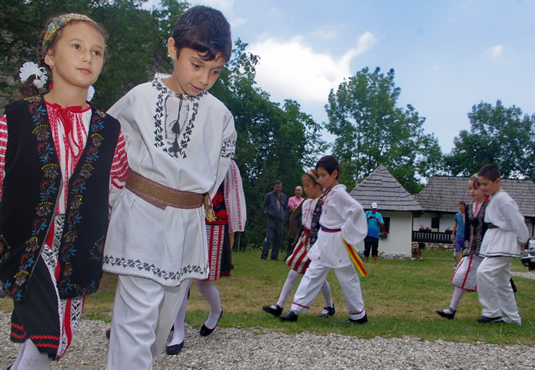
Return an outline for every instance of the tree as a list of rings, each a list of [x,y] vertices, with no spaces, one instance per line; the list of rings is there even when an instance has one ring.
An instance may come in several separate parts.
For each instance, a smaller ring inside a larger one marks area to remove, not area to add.
[[[488,163],[496,164],[505,178],[535,178],[535,133],[534,129],[535,115],[523,115],[522,110],[514,105],[509,108],[503,106],[499,99],[494,107],[490,104],[482,102],[472,107],[472,112],[468,113],[471,126],[470,132],[466,130],[461,131],[458,137],[454,138],[454,147],[451,153],[445,156],[446,167],[454,176],[458,175],[469,176],[477,173],[482,166]]]
[[[1,94],[6,98],[2,105],[11,100],[20,65],[27,60],[37,61],[37,48],[46,20],[60,13],[75,12],[86,14],[103,25],[110,35],[107,45],[107,58],[104,69],[95,85],[96,93],[93,103],[100,108],[106,110],[132,87],[149,80],[155,72],[172,72],[172,60],[168,58],[166,42],[177,19],[190,5],[184,1],[161,0],[159,6],[149,11],[140,8],[145,0],[74,0],[69,2],[50,0],[33,1],[5,0],[2,4],[0,18],[2,22],[0,34],[0,82],[4,82]],[[246,52],[247,44],[238,39],[231,59],[210,92],[221,100],[234,115],[238,136],[236,161],[241,171],[248,208],[248,223],[243,242],[247,244],[260,244],[264,234],[266,218],[262,210],[263,196],[271,190],[275,180],[280,179],[288,190],[301,183],[302,173],[314,165],[318,155],[326,149],[320,135],[321,126],[314,122],[311,116],[301,111],[300,106],[296,101],[287,100],[282,104],[271,102],[269,94],[256,86],[255,77],[259,57]]]
[[[426,118],[422,118],[410,104],[405,109],[395,106],[401,91],[394,83],[394,70],[392,69],[385,75],[380,72],[380,68],[376,68],[374,72],[370,72],[368,68],[364,68],[354,76],[341,83],[336,92],[331,90],[326,108],[329,120],[325,127],[331,133],[337,136],[333,146],[333,154],[339,159],[341,167],[340,182],[346,184],[350,191],[355,185],[355,181],[367,176],[381,164],[385,165],[402,185],[410,192],[415,193],[422,187],[419,178],[432,176],[441,168],[442,155],[437,139],[432,135],[425,135],[423,127]]]
[[[96,93],[93,101],[99,108],[106,110],[127,91],[138,84],[149,80],[155,71],[162,72],[173,70],[171,60],[167,56],[166,42],[174,23],[189,5],[186,1],[162,0],[159,7],[151,11],[140,9],[145,0],[74,0],[69,2],[54,0],[25,1],[15,0],[4,0],[0,9],[0,87],[4,105],[13,99],[18,83],[18,74],[20,66],[26,61],[38,62],[38,49],[44,28],[48,19],[61,13],[76,12],[85,14],[104,26],[110,36],[107,42],[107,54],[104,68],[95,86]]]
[[[299,104],[292,100],[286,100],[282,106],[278,103],[271,102],[269,94],[257,86],[255,80],[256,66],[259,62],[259,57],[246,52],[247,44],[238,39],[233,52],[233,57],[217,82],[210,91],[228,107],[234,116],[238,139],[236,153],[236,161],[242,174],[248,210],[248,220],[244,238],[245,244],[260,245],[264,235],[266,223],[266,217],[262,209],[263,200],[266,193],[273,190],[274,181],[280,179],[284,186],[283,191],[288,194],[288,190],[301,183],[301,176],[305,171],[314,166],[319,153],[323,152],[326,148],[320,136],[321,126],[305,113],[301,112]]]

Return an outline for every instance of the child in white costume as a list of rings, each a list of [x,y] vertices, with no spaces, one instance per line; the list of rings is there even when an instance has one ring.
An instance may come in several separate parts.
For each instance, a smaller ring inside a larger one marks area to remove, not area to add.
[[[205,209],[227,173],[235,147],[236,134],[232,115],[222,103],[206,91],[213,85],[231,54],[230,26],[220,11],[208,7],[197,6],[190,9],[181,16],[168,42],[169,55],[174,59],[174,70],[172,75],[157,74],[152,81],[135,87],[115,104],[109,111],[121,122],[130,167],[125,189],[118,195],[113,210],[105,249],[104,270],[119,275],[112,322],[108,362],[108,370],[150,369],[162,350],[177,312],[187,292],[189,279],[206,279],[209,273],[205,219]]]
[[[482,167],[478,174],[480,185],[485,194],[491,197],[485,213],[485,221],[489,224],[481,246],[480,255],[485,257],[477,271],[478,298],[482,306],[482,316],[476,320],[481,323],[498,322],[521,325],[521,320],[510,281],[511,275],[510,271],[512,259],[520,257],[521,246],[527,242],[529,234],[524,218],[520,212],[516,203],[507,193],[500,188],[500,172],[496,166],[488,164]]]
[[[281,315],[286,300],[293,288],[300,274],[305,274],[310,262],[310,260],[307,255],[311,247],[316,241],[320,226],[319,221],[322,205],[323,195],[317,171],[312,170],[304,174],[302,178],[303,186],[308,197],[298,206],[296,211],[301,213],[302,224],[297,235],[299,236],[298,240],[293,251],[285,261],[291,268],[281,291],[278,301],[275,305],[267,305],[263,306],[263,310],[277,317]],[[323,312],[318,315],[325,318],[335,315],[335,310],[333,302],[329,283],[326,279],[321,287],[326,303]]]
[[[327,156],[320,159],[316,165],[316,169],[320,177],[320,184],[327,190],[324,197],[320,222],[321,228],[316,242],[308,253],[311,262],[299,285],[290,311],[284,315],[278,317],[284,321],[297,321],[299,312],[307,312],[318,293],[330,270],[334,269],[336,275],[347,302],[349,310],[349,319],[343,323],[363,324],[368,321],[363,302],[359,277],[344,244],[344,240],[351,245],[355,245],[364,239],[367,234],[367,223],[365,214],[361,205],[346,192],[346,186],[338,184],[338,177],[340,169],[337,159],[332,156]]]

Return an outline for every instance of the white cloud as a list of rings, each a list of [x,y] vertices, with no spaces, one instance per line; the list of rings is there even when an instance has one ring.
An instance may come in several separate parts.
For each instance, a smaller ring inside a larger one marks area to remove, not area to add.
[[[497,45],[487,49],[487,52],[490,54],[492,58],[497,58],[501,56],[502,54],[504,49],[504,45]]]
[[[337,35],[337,34],[336,30],[330,29],[319,29],[312,34],[313,37],[320,40],[329,40],[334,39]]]
[[[220,10],[224,13],[225,10],[228,10],[232,8],[234,4],[234,0],[194,0],[196,1],[191,1],[189,2],[193,5],[204,5]]]
[[[257,82],[260,87],[271,94],[274,101],[281,101],[285,99],[294,99],[301,103],[305,102],[326,104],[329,89],[336,88],[345,79],[355,74],[350,70],[350,64],[353,58],[369,50],[373,45],[375,38],[372,33],[367,32],[360,36],[355,47],[347,51],[340,57],[325,53],[317,53],[309,46],[305,42],[302,36],[296,36],[286,42],[270,37],[250,45],[247,51],[260,56],[260,61],[257,67]]]

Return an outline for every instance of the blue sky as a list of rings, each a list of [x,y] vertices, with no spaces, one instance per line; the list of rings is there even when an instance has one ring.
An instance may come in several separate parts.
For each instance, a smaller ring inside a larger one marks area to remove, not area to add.
[[[453,146],[453,140],[461,130],[471,128],[467,115],[473,106],[481,101],[493,104],[499,99],[508,107],[515,105],[528,114],[535,114],[535,1],[527,0],[332,0],[328,1],[308,0],[198,0],[189,3],[209,5],[222,11],[232,25],[233,39],[239,38],[250,45],[247,50],[261,57],[257,71],[257,84],[271,95],[272,101],[280,102],[292,98],[300,103],[304,112],[312,115],[317,122],[328,121],[324,106],[331,88],[336,89],[343,79],[354,75],[366,66],[373,70],[378,66],[385,73],[392,67],[395,71],[395,83],[401,90],[398,106],[412,105],[426,121],[424,127],[426,133],[433,133],[438,139],[444,153],[449,153]],[[333,137],[325,133],[324,139],[331,142]]]

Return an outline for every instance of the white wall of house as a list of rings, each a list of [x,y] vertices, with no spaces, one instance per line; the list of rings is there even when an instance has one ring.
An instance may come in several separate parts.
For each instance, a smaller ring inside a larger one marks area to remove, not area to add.
[[[412,212],[379,211],[383,217],[390,217],[390,229],[388,237],[385,239],[380,239],[379,244],[379,253],[384,252],[382,253],[404,254],[410,257],[411,253],[412,229]],[[357,247],[359,251],[364,252],[364,244],[362,241]]]

